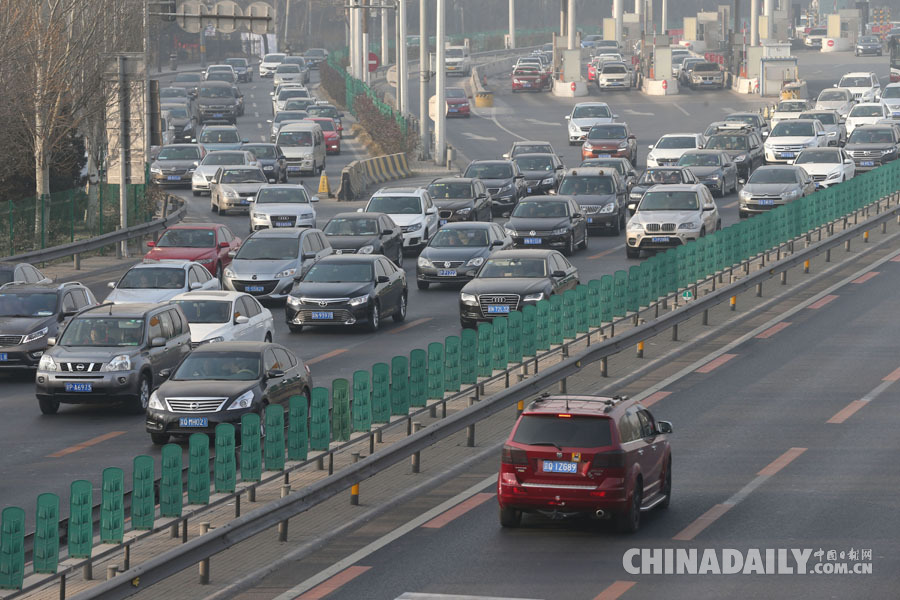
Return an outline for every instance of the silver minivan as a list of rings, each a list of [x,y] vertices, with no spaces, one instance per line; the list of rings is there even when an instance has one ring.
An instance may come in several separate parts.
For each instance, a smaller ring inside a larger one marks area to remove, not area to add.
[[[312,122],[290,122],[281,127],[276,138],[276,143],[286,158],[288,176],[304,174],[309,175],[315,175],[320,173],[325,169],[326,153],[326,147],[323,133],[319,124]]]

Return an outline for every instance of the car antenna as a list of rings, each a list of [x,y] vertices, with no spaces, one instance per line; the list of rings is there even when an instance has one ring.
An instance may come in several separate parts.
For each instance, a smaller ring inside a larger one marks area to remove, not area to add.
[[[569,411],[569,400],[568,396],[565,396],[566,410],[567,411]]]

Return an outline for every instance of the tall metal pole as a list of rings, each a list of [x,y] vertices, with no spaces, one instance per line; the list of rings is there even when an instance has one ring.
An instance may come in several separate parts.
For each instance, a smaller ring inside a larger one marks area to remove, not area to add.
[[[143,76],[144,90],[143,98],[144,106],[143,116],[144,126],[143,146],[144,162],[149,161],[150,156],[151,126],[151,114],[150,75],[150,36],[149,13],[149,0],[143,0],[143,22],[144,38],[143,42],[144,66],[144,78]]]
[[[283,52],[287,52],[288,42],[288,36],[290,17],[290,8],[291,0],[285,0],[285,8],[284,23],[283,38],[282,43],[280,46],[280,50]]]
[[[430,154],[428,115],[428,85],[430,69],[428,47],[427,8],[427,0],[420,0],[419,18],[419,70],[420,74],[419,105],[419,116],[422,156],[423,160],[428,158]]]
[[[370,81],[369,74],[368,56],[369,52],[369,8],[361,8],[361,28],[362,36],[360,56],[362,79],[367,85]],[[363,6],[368,5],[368,0],[363,0]]]
[[[643,4],[644,0],[634,0],[634,12],[636,16],[638,23],[642,24]]]
[[[121,230],[127,227],[127,186],[129,166],[128,161],[127,147],[130,138],[128,112],[128,88],[126,83],[125,64],[125,57],[120,54],[117,58],[118,76],[119,144],[119,175],[120,179],[119,190],[119,205],[120,213],[119,226]],[[123,257],[127,257],[128,253],[127,241],[123,240],[120,245],[119,254]]]
[[[567,4],[567,0],[560,0],[560,22],[559,33],[560,37],[565,36],[566,34],[566,20]]]
[[[750,31],[750,46],[759,46],[758,24],[759,8],[759,0],[751,0]]]
[[[357,67],[357,23],[356,18],[358,10],[356,7],[358,0],[351,0],[351,5],[348,9],[349,35],[349,67],[351,77],[358,78]]]
[[[623,33],[624,0],[613,0],[613,17],[615,20],[615,38],[619,45],[623,43],[622,35]]]
[[[312,16],[313,0],[308,0],[307,19],[307,38],[311,40],[312,34]]]
[[[355,9],[356,32],[357,37],[356,46],[357,46],[356,61],[357,78],[363,80],[365,76],[365,50],[363,40],[363,10],[361,7],[361,2],[358,1],[356,11]]]
[[[764,0],[764,12],[766,19],[765,39],[771,40],[773,36],[774,14],[774,0]]]
[[[664,36],[667,34],[668,16],[668,0],[662,0],[661,7],[661,32]]]
[[[388,12],[386,8],[380,8],[381,24],[381,63],[386,66],[390,63],[389,42],[389,35]]]
[[[575,0],[568,0],[567,17],[567,48],[571,50],[576,48],[575,39],[576,41],[576,13]],[[622,3],[622,0],[617,0],[618,2]]]
[[[409,78],[408,59],[406,43],[407,33],[407,23],[406,6],[407,0],[398,0],[398,41],[397,45],[398,51],[397,57],[398,65],[398,83],[399,109],[402,115],[408,114],[409,110],[409,96],[408,92]]]
[[[446,162],[445,133],[446,102],[445,95],[446,74],[445,61],[445,48],[446,14],[445,0],[436,0],[436,51],[435,70],[436,74],[435,139],[435,164],[442,165]]]
[[[509,48],[516,48],[515,25],[515,0],[509,0],[508,18],[509,24]]]

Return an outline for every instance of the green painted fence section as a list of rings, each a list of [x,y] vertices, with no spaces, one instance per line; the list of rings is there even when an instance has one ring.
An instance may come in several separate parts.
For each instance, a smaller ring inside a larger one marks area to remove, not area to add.
[[[70,487],[69,518],[68,522],[67,539],[68,555],[73,558],[90,558],[93,545],[93,486],[91,482],[86,480],[77,480],[72,483]]]
[[[427,361],[428,400],[438,400],[443,398],[444,392],[444,348],[442,344],[438,342],[433,342],[428,345],[427,356]]]
[[[492,370],[501,370],[506,368],[509,362],[508,357],[508,318],[504,316],[496,318],[492,321],[493,330],[492,337]]]
[[[332,381],[332,428],[334,440],[339,441],[349,441],[350,437],[351,429],[350,382],[344,378],[339,378]]]
[[[422,349],[415,349],[410,352],[409,395],[409,402],[411,407],[423,407],[427,404],[428,396],[428,361],[427,352]]]
[[[159,495],[160,511],[160,517],[180,517],[182,513],[183,503],[182,458],[182,451],[179,445],[172,443],[163,446],[161,453],[161,474]]]
[[[210,456],[208,435],[202,433],[195,433],[190,436],[189,441],[188,500],[188,504],[199,505],[208,504],[210,493],[210,483],[209,462]]]
[[[117,467],[108,467],[102,471],[101,492],[100,541],[104,544],[116,544],[122,542],[124,535],[124,473],[122,469]]]
[[[0,589],[10,589],[14,590],[21,589],[24,579],[24,565],[25,511],[18,507],[5,507],[0,515]]]
[[[536,331],[537,325],[536,321],[537,315],[537,308],[533,305],[527,305],[522,308],[521,341],[521,353],[523,357],[533,357],[536,353],[537,340]]]
[[[284,419],[284,408],[280,405],[270,405],[265,407],[265,414],[266,434],[264,444],[264,465],[266,471],[280,471],[284,469],[285,459],[285,447],[284,432],[285,428]]]
[[[370,378],[368,371],[362,370],[356,370],[353,375],[353,402],[352,407],[353,431],[358,432],[365,432],[371,430],[372,418],[372,396]]]
[[[477,372],[479,377],[489,377],[493,372],[493,327],[492,323],[479,323],[477,327]]]
[[[156,501],[154,489],[155,474],[153,457],[146,455],[138,455],[133,461],[131,506],[130,510],[131,518],[131,527],[135,530],[152,530],[155,519],[155,509]]]
[[[535,347],[536,351],[545,351],[550,349],[550,302],[547,300],[541,300],[535,306],[536,311],[535,324]]]
[[[331,440],[331,434],[329,424],[329,396],[328,389],[323,387],[317,387],[312,390],[311,396],[310,425],[310,449],[314,451],[328,451]]]
[[[59,518],[60,499],[58,495],[51,493],[43,493],[38,496],[36,506],[36,521],[32,555],[33,559],[33,568],[35,573],[50,574],[56,573],[58,566],[60,533]]]
[[[262,464],[261,431],[260,433],[261,420],[259,415],[254,413],[248,413],[241,416],[241,443],[240,458],[241,480],[245,482],[257,482],[261,480]]]
[[[478,335],[476,330],[467,328],[462,330],[460,338],[460,380],[462,385],[470,385],[476,383],[478,378]]]
[[[554,295],[549,298],[549,343],[553,345],[561,344],[563,341],[563,328],[562,324],[563,314],[563,298],[559,295]]]
[[[215,429],[215,453],[214,476],[214,487],[216,493],[230,493],[236,490],[236,481],[235,428],[231,423],[219,423]]]
[[[376,363],[372,369],[372,422],[379,424],[388,423],[390,419],[391,401],[390,378],[390,366],[386,363]]]
[[[308,426],[308,406],[309,402],[305,395],[294,395],[289,398],[288,450],[288,460],[295,461],[306,461],[308,454],[309,443]]]
[[[522,328],[523,316],[521,312],[517,311],[512,311],[507,318],[507,359],[509,363],[513,364],[521,362],[522,358]]]
[[[461,384],[461,345],[459,336],[449,336],[445,338],[444,347],[444,390],[450,392],[455,392],[459,391]]]
[[[408,360],[406,356],[394,356],[391,361],[391,415],[408,415],[409,411],[409,371]]]

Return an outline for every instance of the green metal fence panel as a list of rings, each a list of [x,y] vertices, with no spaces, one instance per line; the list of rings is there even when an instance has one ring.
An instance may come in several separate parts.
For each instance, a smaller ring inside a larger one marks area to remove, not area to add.
[[[528,304],[522,308],[522,324],[521,328],[522,332],[521,352],[524,357],[532,357],[536,355],[537,337],[537,306]]]
[[[523,320],[523,314],[519,311],[511,311],[508,316],[507,330],[508,350],[508,362],[514,364],[522,361],[522,338],[523,332],[522,328]]]
[[[409,415],[409,384],[408,360],[406,356],[394,356],[391,361],[391,415]]]
[[[241,480],[247,482],[255,482],[260,481],[262,470],[261,418],[257,413],[245,413],[241,419],[241,441],[240,458]]]
[[[601,322],[606,323],[611,322],[614,317],[614,299],[613,301],[615,283],[613,275],[603,275],[600,279],[600,315]]]
[[[492,320],[493,329],[492,342],[492,370],[503,370],[507,368],[508,364],[508,321],[507,317],[498,317]]]
[[[338,441],[349,441],[351,430],[350,397],[350,384],[348,380],[344,378],[337,378],[332,381],[332,424],[333,438]]]
[[[377,424],[388,423],[390,419],[391,407],[390,372],[390,366],[386,363],[376,363],[372,369],[372,422]]]
[[[266,434],[264,444],[264,463],[266,471],[280,471],[284,469],[285,459],[284,418],[284,408],[279,404],[271,404],[265,407],[265,416]]]
[[[159,493],[160,517],[178,517],[182,516],[183,502],[182,456],[182,449],[178,444],[170,443],[162,447],[161,454],[161,475]],[[69,537],[70,545],[69,552],[72,556],[71,538]],[[70,518],[70,528],[69,532],[71,537],[71,517]]]
[[[434,400],[442,399],[444,395],[444,349],[442,344],[438,342],[433,342],[428,345],[427,355],[428,357],[427,375],[428,379],[428,398]]]
[[[477,382],[478,372],[478,334],[474,329],[464,328],[461,333],[460,366],[460,378],[461,384],[473,384]]]
[[[563,328],[562,324],[563,318],[563,297],[560,295],[552,295],[549,299],[549,343],[555,345],[563,343]]]
[[[307,459],[309,444],[308,419],[309,405],[309,401],[305,395],[294,395],[289,398],[289,412],[288,435],[287,445],[288,449],[288,460],[295,461],[304,461]]]
[[[149,530],[153,528],[155,514],[154,469],[154,459],[147,455],[139,455],[133,459],[132,489],[130,513],[131,517],[131,528],[135,530]]]
[[[562,307],[563,311],[562,326],[563,339],[573,339],[576,337],[577,329],[576,315],[577,309],[577,293],[573,290],[568,290],[563,293],[563,303]]]
[[[367,432],[371,430],[372,416],[372,406],[370,376],[367,370],[356,370],[353,375],[353,403],[352,408],[353,426],[353,430],[357,432]]]
[[[4,508],[0,516],[0,589],[18,590],[23,586],[25,561],[24,548],[25,524],[25,513],[23,509],[13,506]]]
[[[445,338],[444,346],[445,350],[444,363],[444,387],[445,391],[458,392],[461,385],[461,345],[459,336],[449,336]]]
[[[89,558],[91,554],[93,541],[93,486],[90,481],[82,480],[76,480],[70,486],[69,516],[67,534],[68,555],[73,558]],[[181,474],[179,469],[179,484]]]
[[[478,342],[477,365],[479,377],[488,377],[492,375],[493,371],[493,323],[479,323],[477,330]]]
[[[235,426],[230,423],[221,423],[216,426],[214,441],[215,447],[214,470],[214,488],[216,493],[231,493],[235,491],[236,487]]]
[[[638,312],[640,308],[639,303],[639,289],[642,279],[642,270],[640,265],[633,265],[629,267],[626,283],[625,306],[626,312]]]
[[[535,320],[535,329],[536,333],[535,340],[535,347],[536,351],[544,351],[549,350],[551,344],[550,327],[550,309],[551,305],[549,300],[542,300],[535,304],[536,311]]]
[[[627,272],[623,270],[617,270],[613,276],[613,316],[617,318],[625,316],[626,312],[627,278]]]
[[[587,297],[588,305],[588,323],[590,327],[598,327],[602,324],[601,315],[601,299],[600,287],[601,283],[599,279],[589,281],[588,287],[588,293]]]
[[[106,544],[116,544],[122,542],[124,534],[124,473],[122,469],[117,467],[108,467],[103,470],[101,484],[100,542]]]
[[[428,365],[427,352],[422,349],[415,349],[410,352],[409,366],[410,364],[409,381],[409,403],[411,407],[422,407],[427,404],[428,394]]]
[[[582,284],[578,284],[575,290],[576,299],[575,302],[576,307],[575,314],[575,325],[577,333],[586,333],[589,327],[590,319],[589,286]]]
[[[190,435],[189,443],[188,500],[189,504],[200,505],[208,504],[210,491],[209,454],[209,437],[201,432]]]
[[[328,451],[331,439],[331,435],[329,419],[329,392],[327,388],[321,387],[314,387],[311,395],[310,438],[310,448],[314,451]]]
[[[35,573],[46,574],[56,573],[58,565],[60,532],[59,523],[59,516],[60,500],[58,495],[51,493],[42,493],[37,497],[36,508],[36,518],[32,554],[33,569]],[[0,571],[5,570],[0,566]]]

